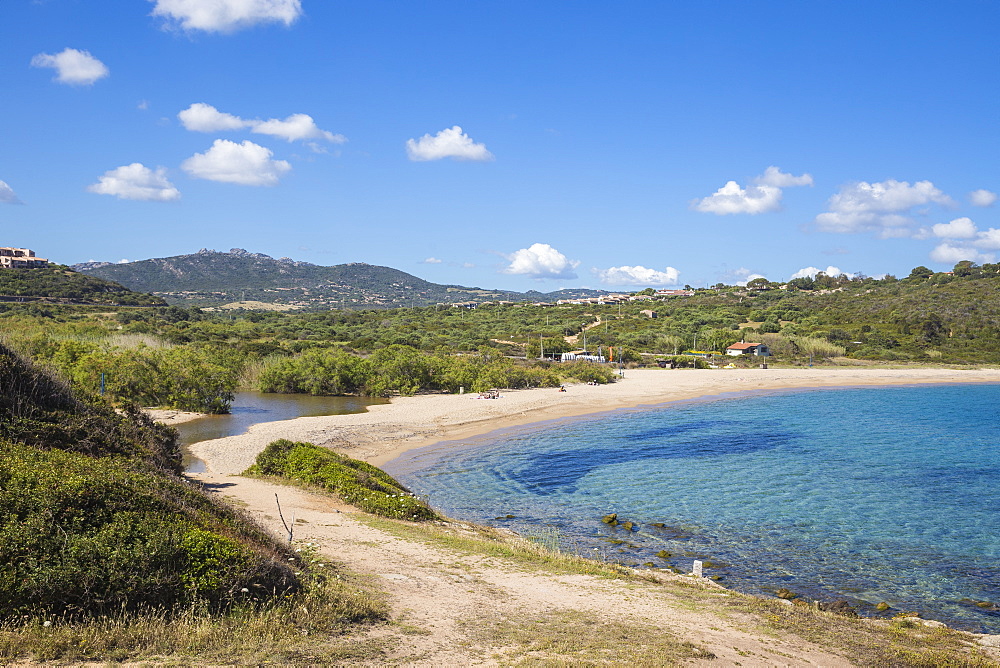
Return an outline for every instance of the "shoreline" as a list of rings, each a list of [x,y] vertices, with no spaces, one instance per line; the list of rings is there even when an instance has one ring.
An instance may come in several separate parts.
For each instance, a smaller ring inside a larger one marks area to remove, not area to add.
[[[356,414],[297,418],[254,425],[244,434],[196,443],[189,447],[191,454],[206,463],[206,473],[224,476],[238,475],[252,464],[257,454],[273,440],[284,438],[295,441],[309,441],[380,467],[409,451],[442,442],[457,441],[528,424],[595,414],[620,409],[651,407],[675,401],[709,398],[735,392],[875,386],[963,383],[1000,383],[1000,369],[882,369],[847,367],[783,369],[631,370],[614,384],[592,386],[584,384],[567,385],[567,393],[551,388],[506,391],[497,399],[478,399],[475,393],[460,395],[423,395],[394,398],[387,404],[369,406],[366,412]]]
[[[193,444],[189,450],[206,464],[206,470],[189,476],[205,484],[254,488],[263,484],[239,476],[269,442],[279,438],[310,441],[381,467],[409,451],[433,445],[464,447],[462,440],[528,425],[628,409],[643,410],[678,401],[711,400],[726,395],[753,392],[810,390],[881,386],[1000,383],[1000,369],[901,369],[813,368],[772,370],[669,370],[649,369],[626,371],[625,379],[608,386],[568,385],[566,394],[552,388],[511,391],[496,400],[481,400],[472,395],[425,395],[395,398],[390,403],[370,406],[365,413],[303,418],[254,425],[246,434]],[[943,622],[914,617],[913,622],[929,627],[946,626]],[[974,632],[984,645],[992,645],[999,636]],[[272,493],[269,486],[267,498],[260,506],[266,507]],[[725,591],[734,591],[713,581],[713,585]],[[239,477],[228,483],[225,478]]]

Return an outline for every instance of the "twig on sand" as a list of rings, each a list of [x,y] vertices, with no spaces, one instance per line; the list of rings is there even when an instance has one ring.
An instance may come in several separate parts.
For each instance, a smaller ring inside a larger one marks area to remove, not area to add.
[[[276,504],[278,508],[279,516],[283,524],[286,531],[287,531],[289,544],[291,544],[293,539],[294,519],[294,514],[292,517],[292,525],[290,526],[285,520],[282,513],[277,493],[275,493]]]

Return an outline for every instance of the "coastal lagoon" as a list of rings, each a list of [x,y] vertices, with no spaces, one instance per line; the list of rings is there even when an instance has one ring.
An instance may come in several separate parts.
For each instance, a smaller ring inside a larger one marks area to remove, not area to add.
[[[693,559],[706,561],[706,574],[739,591],[769,595],[783,588],[810,600],[845,600],[869,615],[914,611],[965,630],[1000,633],[1000,428],[996,419],[1000,384],[965,384],[824,389],[746,393],[549,422],[410,451],[384,468],[443,512],[457,518],[500,526],[547,541],[558,538],[565,550],[639,566],[650,563],[690,571]],[[633,531],[600,522],[610,512],[637,524]],[[883,601],[892,607],[883,613],[874,610]]]
[[[290,394],[247,392],[237,392],[234,397],[229,414],[209,415],[175,425],[184,456],[184,469],[192,474],[205,471],[204,463],[189,453],[187,447],[198,442],[242,434],[255,424],[313,416],[338,415],[365,412],[370,405],[387,403],[386,399],[348,396],[331,397],[302,394]]]

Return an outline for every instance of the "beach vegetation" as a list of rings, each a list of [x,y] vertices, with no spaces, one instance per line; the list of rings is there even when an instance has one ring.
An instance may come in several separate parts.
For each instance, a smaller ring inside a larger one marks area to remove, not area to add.
[[[130,404],[117,411],[106,401],[72,392],[68,384],[0,345],[0,382],[6,390],[0,395],[0,659],[7,661],[122,659],[158,652],[184,652],[195,646],[224,657],[223,641],[258,634],[256,648],[265,647],[265,634],[286,641],[319,623],[329,630],[386,617],[384,601],[358,587],[328,581],[341,574],[315,570],[242,513],[180,477],[180,456],[174,430],[156,424]],[[312,606],[318,615],[300,614],[302,606]],[[238,625],[246,630],[228,634],[224,631]]]
[[[269,444],[257,457],[254,465],[244,474],[283,478],[321,488],[336,495],[345,502],[363,510],[379,516],[416,521],[440,519],[423,499],[416,496],[379,468],[307,442],[293,442],[286,439],[280,439]]]

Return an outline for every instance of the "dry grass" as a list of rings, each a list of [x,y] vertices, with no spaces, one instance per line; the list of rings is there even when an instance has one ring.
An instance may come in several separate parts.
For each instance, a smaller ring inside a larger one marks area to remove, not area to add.
[[[39,619],[25,620],[22,624],[0,626],[0,661],[57,661],[61,663],[87,661],[147,661],[188,664],[196,657],[198,663],[231,663],[235,664],[292,663],[323,664],[379,661],[386,651],[377,640],[356,641],[351,635],[388,618],[388,607],[384,596],[363,583],[340,574],[332,574],[321,582],[314,583],[309,592],[255,608],[248,607],[217,616],[195,607],[174,615],[157,612],[146,614],[103,618],[85,623],[62,623],[57,619],[48,627]]]
[[[474,641],[493,647],[505,648],[489,657],[503,665],[526,666],[590,666],[605,665],[660,666],[674,665],[684,659],[693,658],[712,659],[714,655],[678,638],[664,629],[640,622],[608,621],[593,613],[577,611],[563,611],[526,619],[497,618],[465,625],[465,630]]]
[[[549,540],[533,541],[490,527],[456,522],[418,523],[401,522],[358,513],[351,517],[372,527],[407,540],[413,540],[464,553],[486,556],[502,559],[511,565],[526,569],[534,569],[556,574],[586,574],[612,578],[624,578],[655,581],[657,577],[650,571],[639,571],[617,564],[593,560],[551,549]]]

